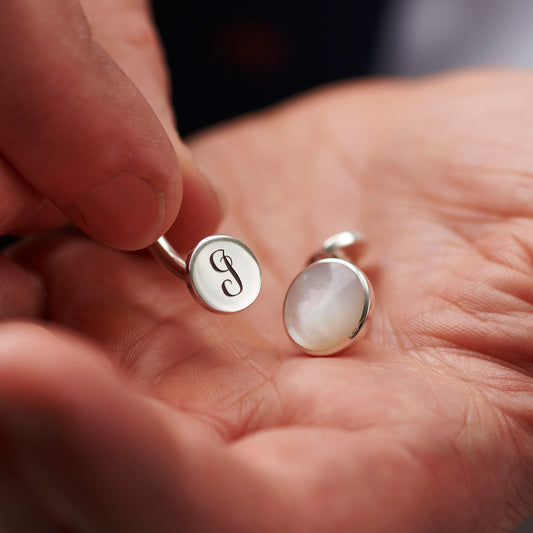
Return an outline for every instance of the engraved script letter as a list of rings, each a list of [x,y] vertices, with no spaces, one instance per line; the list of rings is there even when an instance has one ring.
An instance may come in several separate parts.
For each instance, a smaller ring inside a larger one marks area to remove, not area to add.
[[[244,288],[241,280],[237,273],[233,268],[233,262],[231,257],[227,255],[223,249],[217,249],[210,255],[210,264],[214,270],[221,273],[228,272],[233,276],[235,282],[238,286],[237,292],[229,292],[228,287],[232,287],[234,283],[233,280],[229,279],[224,280],[222,284],[222,290],[225,295],[229,297],[234,297],[240,294]]]

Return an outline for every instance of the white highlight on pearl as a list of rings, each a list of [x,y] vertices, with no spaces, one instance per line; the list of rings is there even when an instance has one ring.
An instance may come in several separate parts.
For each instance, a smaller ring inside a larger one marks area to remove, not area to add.
[[[325,352],[335,349],[351,338],[358,330],[368,310],[368,285],[362,272],[349,262],[338,259],[323,259],[308,266],[295,280],[289,289],[285,300],[284,311],[285,325],[290,336],[301,348],[308,352]]]

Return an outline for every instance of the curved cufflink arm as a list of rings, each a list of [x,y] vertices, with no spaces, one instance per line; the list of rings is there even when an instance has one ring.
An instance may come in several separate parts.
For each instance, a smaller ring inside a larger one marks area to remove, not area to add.
[[[356,231],[347,230],[334,235],[325,240],[319,250],[310,259],[308,265],[325,258],[331,258],[342,259],[351,262],[357,261],[366,251],[368,243],[364,235]]]
[[[214,235],[201,240],[193,249],[185,260],[176,252],[165,237],[161,237],[150,248],[154,256],[170,271],[175,275],[186,282],[191,294],[202,306],[211,311],[219,313],[232,313],[240,311],[251,305],[258,296],[261,285],[261,272],[257,261],[254,255],[246,245],[234,237],[223,235]]]
[[[181,279],[186,280],[187,276],[187,262],[177,253],[164,236],[161,236],[155,243],[151,245],[150,249],[152,253],[168,270]]]

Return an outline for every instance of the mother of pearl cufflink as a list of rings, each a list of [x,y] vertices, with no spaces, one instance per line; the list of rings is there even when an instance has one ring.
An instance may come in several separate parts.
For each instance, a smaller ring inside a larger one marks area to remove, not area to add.
[[[346,231],[331,237],[324,242],[318,253],[312,257],[308,266],[297,276],[288,289],[285,299],[283,313],[285,328],[290,338],[306,354],[324,356],[339,352],[348,346],[355,339],[363,336],[367,322],[371,315],[373,302],[373,293],[371,285],[364,273],[352,262],[360,256],[366,246],[366,241],[358,232]]]

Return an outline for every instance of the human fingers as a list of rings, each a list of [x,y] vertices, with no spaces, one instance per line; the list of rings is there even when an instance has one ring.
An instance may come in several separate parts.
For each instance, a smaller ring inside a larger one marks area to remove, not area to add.
[[[142,95],[111,58],[93,39],[82,10],[76,1],[47,3],[45,17],[42,5],[27,0],[17,1],[11,0],[0,5],[0,112],[2,116],[0,131],[0,150],[13,175],[22,176],[29,186],[13,192],[10,203],[24,209],[34,190],[48,198],[81,228],[93,237],[107,244],[126,249],[141,248],[151,243],[168,228],[175,218],[181,201],[181,174],[174,150],[159,121]],[[3,231],[17,230],[16,220],[13,227]]]
[[[40,326],[24,324],[10,324],[0,327],[0,427],[9,447],[10,454],[0,452],[1,473],[7,465],[12,474],[1,478],[5,484],[14,478],[20,489],[17,493],[28,497],[23,503],[45,518],[42,528],[60,525],[72,531],[129,532],[153,531],[160,533],[175,531],[177,526],[182,531],[280,531],[278,520],[268,509],[285,508],[274,483],[265,481],[224,449],[219,440],[203,424],[140,395],[114,374],[108,362],[97,349],[58,331],[51,332]],[[275,500],[281,507],[271,507]]]
[[[44,290],[38,278],[34,276],[19,266],[5,258],[0,256],[0,320],[11,318],[35,317],[40,315],[43,309],[44,303]]]
[[[60,211],[37,191],[30,186],[0,153],[0,236],[13,232],[20,234],[33,232],[60,226],[65,223],[65,217]]]
[[[211,233],[216,229],[224,210],[225,203],[220,189],[213,178],[198,167],[187,145],[181,140],[176,127],[176,121],[171,104],[169,75],[166,68],[164,54],[152,21],[148,2],[144,0],[80,0],[92,29],[94,38],[111,56],[140,90],[160,120],[178,156],[183,178],[183,200],[179,214],[168,236],[175,246],[181,250],[187,251],[201,238]],[[181,79],[178,71],[174,83],[188,83],[187,79]],[[179,116],[177,122],[179,127]]]

